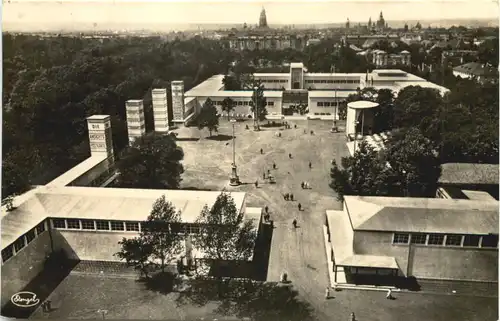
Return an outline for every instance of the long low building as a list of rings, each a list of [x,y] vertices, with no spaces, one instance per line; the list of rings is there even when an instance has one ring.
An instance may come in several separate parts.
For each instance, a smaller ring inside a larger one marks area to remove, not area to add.
[[[385,88],[393,90],[396,94],[402,89],[408,86],[419,86],[437,89],[442,95],[449,90],[424,79],[398,69],[383,69],[375,70],[370,73],[309,73],[302,63],[290,63],[290,73],[253,73],[253,78],[261,82],[264,87],[264,96],[267,102],[268,115],[275,116],[291,115],[294,106],[301,105],[307,106],[307,112],[305,117],[313,118],[338,119],[338,107],[345,102],[347,97],[366,87],[373,87],[377,89]],[[232,113],[250,118],[254,116],[251,110],[252,90],[226,91],[223,83],[224,75],[215,75],[185,93],[184,97],[194,97],[200,107],[209,98],[213,101],[222,115],[222,101],[226,98],[231,98],[236,105]]]
[[[325,217],[325,238],[331,281],[336,284],[358,284],[367,280],[365,276],[392,276],[394,281],[398,278],[414,277],[421,279],[498,282],[498,211],[499,201],[489,200],[379,197],[345,196],[342,211],[327,211]]]

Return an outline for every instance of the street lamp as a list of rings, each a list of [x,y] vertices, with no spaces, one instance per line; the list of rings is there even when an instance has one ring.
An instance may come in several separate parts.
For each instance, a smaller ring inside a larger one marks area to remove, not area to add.
[[[239,178],[237,174],[237,167],[235,161],[235,125],[236,121],[235,119],[231,119],[230,121],[232,125],[233,147],[232,157],[233,157],[232,165],[232,169],[230,179],[230,185],[233,186],[238,186],[240,183]]]
[[[257,102],[258,102],[257,98],[257,90],[260,88],[256,86],[254,86],[253,89],[253,93],[254,99],[253,97],[254,109],[254,129],[255,131],[259,131],[260,130],[259,123],[259,118]]]

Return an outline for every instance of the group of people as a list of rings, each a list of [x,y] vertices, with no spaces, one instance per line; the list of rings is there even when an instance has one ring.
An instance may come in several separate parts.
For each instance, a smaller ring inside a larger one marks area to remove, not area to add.
[[[301,188],[304,189],[309,189],[311,188],[309,182],[305,181],[301,182]]]

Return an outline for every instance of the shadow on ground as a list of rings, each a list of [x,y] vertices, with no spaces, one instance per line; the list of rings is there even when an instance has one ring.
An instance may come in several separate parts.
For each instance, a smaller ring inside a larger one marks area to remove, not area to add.
[[[234,137],[232,136],[231,136],[223,134],[217,134],[219,135],[215,135],[205,138],[209,140],[220,141],[227,141],[232,139]]]
[[[49,296],[70,273],[72,269],[76,266],[78,262],[68,260],[64,254],[59,252],[54,252],[46,261],[44,269],[21,291],[34,293],[40,301],[37,305],[30,307],[19,307],[13,304],[10,300],[2,308],[1,315],[5,317],[25,319],[30,317],[33,312],[38,308],[40,304],[46,300]]]
[[[193,137],[177,137],[176,140],[179,141],[192,141],[194,142],[199,141],[199,138]]]
[[[300,321],[316,320],[313,316],[313,310],[309,303],[303,301],[298,298],[298,293],[292,286],[276,283],[267,283],[255,281],[230,279],[221,281],[215,280],[197,279],[192,281],[189,290],[181,293],[177,299],[177,304],[180,306],[187,303],[196,304],[201,306],[216,300],[219,304],[214,312],[218,314],[230,317],[247,318],[256,321],[279,320]]]

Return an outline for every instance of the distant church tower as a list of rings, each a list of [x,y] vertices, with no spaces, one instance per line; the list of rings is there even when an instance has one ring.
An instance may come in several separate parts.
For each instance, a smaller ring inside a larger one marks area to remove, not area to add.
[[[350,27],[350,22],[348,17],[347,19],[347,22],[346,22],[345,26],[348,30]]]
[[[378,29],[382,29],[386,28],[386,23],[382,12],[380,12],[379,20],[377,22],[377,27]]]
[[[368,28],[371,29],[372,25],[372,21],[370,16],[368,23]]]
[[[266,28],[268,27],[267,22],[266,13],[264,8],[262,8],[262,10],[260,14],[259,23],[259,27],[262,28]]]

